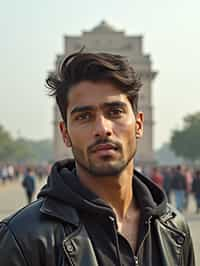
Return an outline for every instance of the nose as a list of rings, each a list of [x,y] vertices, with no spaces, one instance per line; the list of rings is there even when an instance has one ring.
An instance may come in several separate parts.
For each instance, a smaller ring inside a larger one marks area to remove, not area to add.
[[[108,119],[106,119],[103,115],[99,115],[96,119],[94,127],[94,136],[97,137],[108,137],[112,135],[112,122]]]

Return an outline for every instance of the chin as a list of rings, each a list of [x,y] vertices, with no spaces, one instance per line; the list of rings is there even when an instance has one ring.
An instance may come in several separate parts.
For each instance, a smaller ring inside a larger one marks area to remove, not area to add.
[[[117,176],[125,169],[126,165],[127,164],[117,163],[119,164],[113,163],[101,163],[103,164],[94,165],[90,165],[89,169],[90,173],[91,173],[96,176],[100,176],[103,177],[107,176],[109,177],[113,176]]]

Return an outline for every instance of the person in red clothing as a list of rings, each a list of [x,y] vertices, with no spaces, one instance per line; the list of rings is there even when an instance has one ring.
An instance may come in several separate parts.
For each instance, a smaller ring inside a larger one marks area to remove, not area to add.
[[[187,167],[186,167],[183,172],[183,173],[185,177],[186,183],[185,198],[184,209],[187,210],[189,202],[189,196],[192,190],[193,175],[192,170]]]
[[[160,168],[154,167],[152,173],[152,181],[157,184],[160,188],[164,188],[163,187],[164,178],[159,169]]]

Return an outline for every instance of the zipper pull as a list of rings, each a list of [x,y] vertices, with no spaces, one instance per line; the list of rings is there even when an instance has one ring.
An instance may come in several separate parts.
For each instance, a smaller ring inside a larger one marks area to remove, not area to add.
[[[117,231],[118,227],[116,220],[113,216],[109,216],[109,218],[112,223],[114,227],[114,229],[115,227]]]
[[[139,266],[139,261],[137,256],[134,256],[135,266]]]
[[[147,219],[149,220],[144,221],[146,222],[144,223],[150,225],[151,223],[152,216],[151,216]]]
[[[109,219],[114,223],[115,222],[115,218],[111,216],[109,216]]]

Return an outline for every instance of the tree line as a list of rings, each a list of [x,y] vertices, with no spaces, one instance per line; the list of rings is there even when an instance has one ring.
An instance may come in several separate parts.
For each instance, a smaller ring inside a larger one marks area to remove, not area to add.
[[[0,162],[36,162],[34,163],[45,161],[52,161],[53,157],[53,154],[52,141],[47,139],[47,140],[34,141],[23,138],[19,137],[21,138],[14,139],[8,131],[1,125],[0,126]]]
[[[177,129],[173,130],[170,142],[170,146],[177,156],[179,156],[183,158],[189,162],[193,164],[199,164],[200,162],[200,112],[195,112],[197,113],[190,114],[185,116],[183,120],[183,125],[182,129]]]

